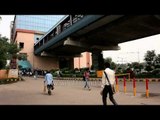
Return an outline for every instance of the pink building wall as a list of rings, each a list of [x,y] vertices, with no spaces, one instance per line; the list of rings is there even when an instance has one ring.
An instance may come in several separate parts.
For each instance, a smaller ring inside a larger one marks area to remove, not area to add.
[[[27,55],[27,59],[31,62],[29,63],[33,64],[33,48],[34,42],[33,37],[34,39],[34,35],[35,34],[31,33],[17,32],[16,40],[19,47],[20,42],[23,42],[24,44],[24,49],[23,47],[19,53],[27,53],[28,57]]]
[[[48,70],[55,69],[59,68],[59,65],[58,58],[48,57],[34,56],[34,63],[33,61],[34,65],[33,63],[34,68],[39,69]]]
[[[19,46],[20,41],[21,42],[25,43],[24,44],[24,48],[18,53],[27,53],[28,57],[27,55],[28,62],[29,60],[34,70],[35,68],[38,69],[48,70],[52,69],[59,68],[59,65],[58,58],[53,57],[37,56],[34,55],[34,39],[35,31],[25,30],[18,30],[17,33],[15,41],[16,41]],[[82,57],[78,57],[74,58],[74,68],[81,68],[88,67],[90,68],[92,64],[92,58],[91,53],[87,52],[81,53],[82,55]]]
[[[80,57],[75,57],[74,60],[74,68],[80,68],[89,67],[90,68],[92,64],[92,58],[91,53],[87,52],[83,52],[82,54],[81,52],[82,56]]]
[[[58,58],[49,57],[39,56],[35,56],[34,53],[34,33],[35,35],[34,31],[30,31],[30,32],[22,30],[23,31],[18,30],[20,31],[17,31],[16,39],[15,40],[19,46],[20,41],[21,42],[25,43],[24,44],[24,48],[18,53],[27,53],[28,57],[27,55],[27,60],[30,61],[31,65],[32,65],[33,69],[36,68],[44,70],[48,70],[52,69],[57,68],[59,67],[58,60]]]

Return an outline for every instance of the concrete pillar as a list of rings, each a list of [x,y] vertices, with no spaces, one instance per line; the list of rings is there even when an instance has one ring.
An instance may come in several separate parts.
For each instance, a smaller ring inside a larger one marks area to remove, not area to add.
[[[92,54],[92,63],[94,70],[103,70],[104,68],[104,61],[102,51],[93,51]]]

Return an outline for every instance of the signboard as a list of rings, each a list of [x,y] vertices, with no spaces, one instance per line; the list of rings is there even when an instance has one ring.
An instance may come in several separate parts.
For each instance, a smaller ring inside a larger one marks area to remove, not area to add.
[[[18,78],[18,69],[10,69],[8,73],[8,78]]]

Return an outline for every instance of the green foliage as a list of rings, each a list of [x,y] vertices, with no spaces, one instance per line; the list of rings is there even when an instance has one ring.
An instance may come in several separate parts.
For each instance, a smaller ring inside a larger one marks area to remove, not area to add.
[[[64,72],[71,70],[68,68],[65,68],[61,69],[61,72],[64,73],[66,73]]]
[[[7,57],[7,48],[8,44],[7,39],[6,37],[0,37],[0,69],[5,68]]]
[[[155,58],[155,66],[156,68],[160,68],[160,54],[158,54]]]
[[[116,63],[112,62],[111,63],[111,69],[115,69],[116,67]]]
[[[153,70],[152,66],[148,65],[147,65],[145,69],[145,70],[149,72]]]
[[[155,69],[158,68],[160,68],[160,54],[156,55],[154,50],[150,51],[146,51],[148,52],[145,54],[145,59],[144,59],[146,62],[147,63],[146,66],[145,70],[149,72],[150,72]]]
[[[52,77],[57,77],[57,74],[55,72],[51,72],[51,74],[54,76]]]
[[[16,53],[20,50],[18,49],[16,44],[10,43],[8,42],[8,38],[4,37],[0,37],[0,69],[6,68],[5,67],[7,62],[5,61],[9,59],[10,59],[15,56],[16,56]]]
[[[18,78],[5,78],[7,79],[2,79],[0,80],[0,84],[5,84],[14,83],[20,81],[20,79]],[[23,81],[25,80],[21,78],[21,81]]]
[[[139,78],[160,78],[160,74],[155,74],[151,72],[152,73],[144,73],[138,74],[134,77]],[[156,70],[156,72],[157,72],[157,71]]]
[[[111,69],[115,69],[116,67],[116,62],[115,64],[112,60],[112,58],[108,57],[109,58],[105,58],[104,61],[105,62],[111,63],[110,64]]]
[[[146,57],[144,59],[148,65],[153,65],[155,59],[153,59],[157,56],[156,55],[154,50],[150,50],[152,51],[147,51],[147,52],[144,57]]]
[[[132,64],[132,68],[137,69],[139,69],[139,63],[137,62],[133,62]]]
[[[156,76],[156,75],[160,75],[160,68],[156,69],[155,68],[152,72],[152,74]]]
[[[17,55],[18,59],[19,60],[27,60],[27,55],[25,54],[19,54]]]
[[[63,77],[72,77],[72,74],[63,74]]]
[[[94,78],[98,76],[95,74],[90,74],[90,78]]]
[[[0,69],[6,68],[5,67],[6,63],[7,63],[5,58],[3,57],[1,58],[0,59]]]
[[[107,62],[111,64],[112,60],[112,58],[108,57],[109,58],[105,58],[104,61],[105,62]]]
[[[7,49],[8,53],[12,55],[14,55],[21,50],[17,47],[17,44],[10,43],[9,45],[8,43]]]

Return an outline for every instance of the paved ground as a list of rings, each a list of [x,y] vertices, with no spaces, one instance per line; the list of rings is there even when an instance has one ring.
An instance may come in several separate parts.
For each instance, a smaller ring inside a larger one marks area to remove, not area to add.
[[[43,78],[39,78],[36,80],[32,77],[24,77],[25,81],[20,81],[16,83],[1,85],[0,86],[0,105],[102,105],[102,102],[100,92],[100,81],[94,81],[90,82],[91,87],[91,91],[83,89],[83,85],[84,85],[83,81],[63,80],[55,80],[55,88],[52,92],[52,95],[50,96],[46,93],[43,92]],[[120,92],[118,92],[114,95],[116,100],[119,105],[160,105],[160,91],[159,82],[157,83],[151,83],[152,85],[151,93],[149,98],[145,98],[145,89],[144,87],[145,85],[142,81],[137,87],[137,92],[136,96],[133,96],[132,85],[132,83],[128,83],[127,87],[127,91],[125,94],[123,91],[123,83],[119,83]],[[108,100],[109,106],[113,104]]]

